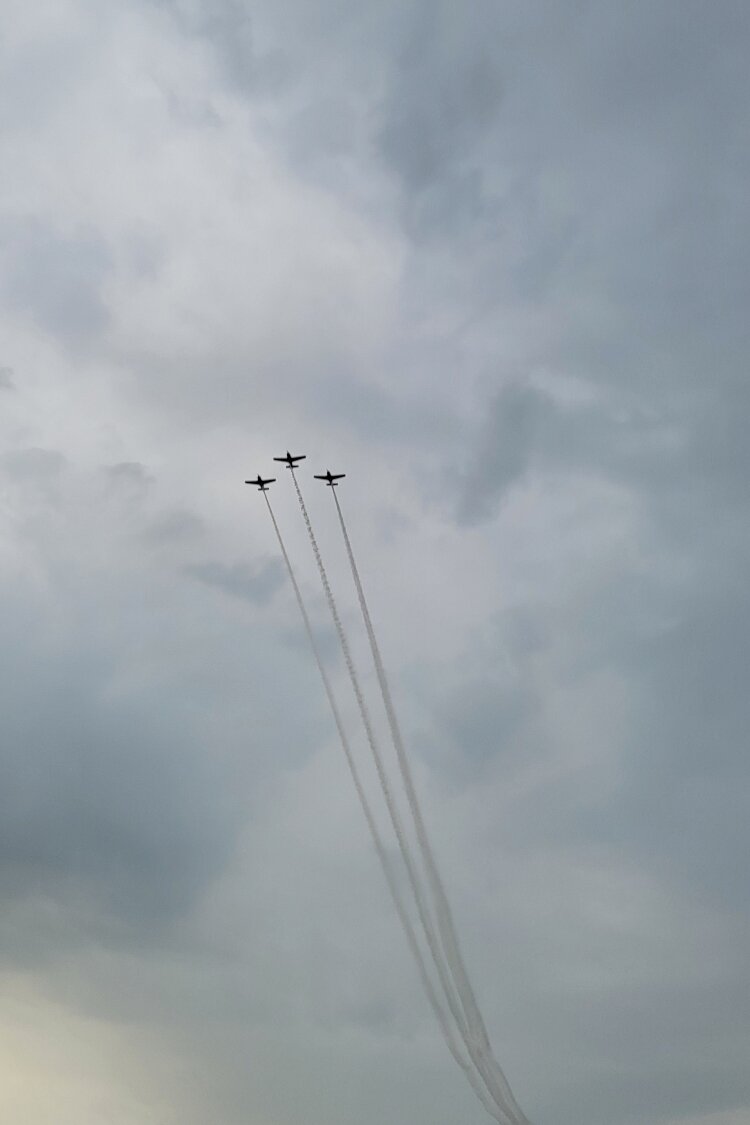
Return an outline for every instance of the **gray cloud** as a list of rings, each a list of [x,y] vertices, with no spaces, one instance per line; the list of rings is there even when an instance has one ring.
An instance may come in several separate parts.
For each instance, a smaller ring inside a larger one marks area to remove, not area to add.
[[[748,501],[747,4],[526,5],[316,4],[144,3],[95,14],[74,2],[62,50],[43,17],[10,21],[11,83],[24,96],[6,98],[0,314],[8,354],[25,384],[0,417],[3,773],[0,826],[1,957],[72,1020],[83,1012],[122,1034],[111,1072],[134,1086],[143,1117],[169,1112],[182,1122],[381,1120],[481,1121],[442,1055],[378,878],[301,631],[263,510],[236,508],[247,458],[261,467],[288,441],[348,472],[346,505],[381,627],[428,817],[497,1050],[532,1121],[567,1124],[738,1125],[748,1113],[747,771]],[[277,485],[276,511],[339,689],[341,671],[293,494]],[[334,512],[311,497],[311,509],[359,663],[368,669]],[[7,1119],[46,1120],[29,1091],[63,1081],[41,1052],[21,1110],[0,1100]],[[132,1101],[113,1091],[113,1119],[133,1120]]]
[[[382,151],[402,175],[406,186],[415,191],[423,190],[437,179],[445,177],[496,118],[500,104],[501,90],[499,77],[491,60],[478,43],[472,44],[466,58],[459,58],[455,51],[446,52],[447,56],[440,60],[439,19],[434,9],[422,9],[424,21],[416,28],[412,41],[399,57],[398,80],[394,85],[392,103],[385,112],[386,121],[381,136]]]
[[[40,481],[45,481],[56,478],[64,471],[67,461],[65,457],[60,451],[40,448],[25,448],[6,453],[3,457],[3,466],[10,477],[20,481],[28,480],[33,482]]]
[[[316,383],[315,392],[316,406],[324,407],[330,418],[345,426],[357,438],[373,440],[385,444],[409,442],[416,447],[454,440],[456,425],[441,403],[435,403],[427,410],[422,400],[406,398],[396,390],[384,389],[345,374],[337,376],[324,376]]]
[[[212,45],[222,72],[233,86],[254,95],[278,93],[289,81],[289,62],[282,50],[258,52],[254,44],[253,22],[249,5],[243,0],[212,0],[208,2],[185,2],[181,0],[150,0],[156,5],[169,11],[180,29],[191,36],[203,39]],[[216,120],[209,108],[209,119],[215,124]]]
[[[192,577],[231,596],[240,598],[256,604],[265,604],[275,594],[284,580],[283,566],[280,561],[273,559],[260,566],[251,566],[241,563],[230,565],[214,562],[195,564],[186,567],[186,573]]]
[[[179,0],[162,0],[164,6],[168,8],[181,26],[191,34],[205,37],[215,44],[223,64],[234,80],[243,86],[251,84],[254,68],[252,26],[249,10],[242,0],[222,0],[209,4],[184,3]]]
[[[4,899],[37,895],[71,903],[92,896],[106,916],[110,912],[135,935],[184,911],[198,890],[227,857],[238,816],[210,774],[187,715],[176,710],[168,717],[146,697],[118,698],[113,686],[117,673],[110,654],[99,653],[81,637],[77,645],[69,637],[65,652],[51,653],[44,640],[44,621],[28,606],[20,611],[5,604],[3,613],[10,644],[3,649],[2,687],[5,739],[0,883]]]
[[[748,654],[748,607],[718,584],[713,593],[695,591],[674,627],[647,643],[641,642],[629,656],[643,702],[634,731],[622,786],[616,801],[596,811],[599,829],[614,842],[638,826],[638,847],[650,863],[664,864],[695,893],[729,911],[748,904],[747,888],[737,864],[750,807],[745,782],[747,771],[743,737],[748,717],[741,669]]]
[[[58,450],[38,448],[21,448],[5,454],[0,459],[0,472],[24,497],[29,511],[55,502],[59,499],[68,464],[66,457]]]
[[[178,510],[161,515],[150,524],[143,533],[146,541],[154,545],[193,540],[202,535],[205,530],[204,522],[194,513],[186,510]]]
[[[547,407],[546,399],[529,386],[515,380],[501,389],[489,405],[488,416],[483,425],[483,433],[472,454],[473,465],[464,472],[458,504],[458,517],[461,522],[471,523],[491,516],[509,488],[521,479],[529,466],[541,418]]]
[[[42,220],[31,216],[14,216],[12,220],[6,219],[0,227],[0,285],[5,303],[11,308],[30,314],[41,328],[74,345],[100,332],[109,321],[102,288],[113,267],[110,252],[101,236],[92,230],[82,230],[71,236],[61,234]]]
[[[153,482],[153,478],[146,467],[142,463],[135,461],[126,461],[105,467],[105,472],[109,480],[116,486],[121,483],[126,486],[133,485],[138,487],[147,486]]]

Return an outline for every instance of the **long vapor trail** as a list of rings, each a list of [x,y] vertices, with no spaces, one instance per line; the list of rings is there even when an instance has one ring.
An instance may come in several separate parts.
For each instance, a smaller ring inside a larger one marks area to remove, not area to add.
[[[489,1113],[495,1117],[494,1109],[456,1040],[455,1034],[429,975],[418,940],[399,890],[397,881],[366,795],[341,715],[311,624],[301,591],[268,496],[264,490],[264,497],[309,642],[334,720],[341,744],[386,882],[412,954],[415,960],[423,987],[451,1054],[464,1071],[475,1092]]]
[[[362,722],[410,884],[424,934],[451,1013],[470,1053],[471,1050],[466,1021],[449,974],[433,921],[424,894],[408,840],[387,776],[384,762],[376,738],[350,649],[307,510],[294,470],[290,470],[331,615],[335,626]]]
[[[513,1125],[530,1125],[517,1102],[502,1069],[493,1054],[486,1027],[464,964],[449,903],[435,860],[422,815],[384,664],[381,655],[351,542],[335,488],[331,488],[345,545],[390,730],[434,904],[441,942],[470,1033],[464,1038],[468,1050],[498,1108]]]

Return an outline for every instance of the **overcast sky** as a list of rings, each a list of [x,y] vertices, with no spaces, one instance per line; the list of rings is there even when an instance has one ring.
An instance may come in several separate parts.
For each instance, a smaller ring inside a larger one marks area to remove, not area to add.
[[[749,86],[750,8],[745,0],[479,0],[467,6],[445,0],[3,0],[0,40],[0,1119],[30,1125],[475,1125],[487,1118],[442,1044],[383,886],[260,497],[242,484],[287,448],[309,455],[301,478],[347,624],[356,629],[355,601],[329,497],[309,476],[328,468],[349,474],[341,493],[473,981],[500,1061],[533,1125],[746,1125],[750,1120],[750,690]],[[288,478],[272,496],[348,717],[353,717],[308,544]]]

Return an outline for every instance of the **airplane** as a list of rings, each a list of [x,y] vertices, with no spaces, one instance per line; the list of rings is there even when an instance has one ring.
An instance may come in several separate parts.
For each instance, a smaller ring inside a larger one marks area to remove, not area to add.
[[[325,474],[319,475],[315,474],[315,479],[324,480],[329,487],[335,487],[337,486],[336,482],[344,478],[346,474],[332,474],[329,469]]]
[[[278,462],[284,462],[287,468],[292,469],[296,468],[298,462],[306,458],[306,455],[300,455],[292,456],[288,450],[285,456],[272,458]]]
[[[276,478],[263,479],[259,474],[256,479],[244,481],[247,484],[252,484],[257,486],[260,491],[264,492],[268,491],[268,484],[275,482]]]

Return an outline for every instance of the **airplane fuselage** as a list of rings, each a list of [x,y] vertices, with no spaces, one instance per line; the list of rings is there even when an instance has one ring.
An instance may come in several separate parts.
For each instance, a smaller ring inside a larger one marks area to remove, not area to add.
[[[324,481],[328,487],[337,487],[338,481],[344,478],[346,475],[342,473],[338,474],[332,474],[329,469],[325,474],[315,474],[315,479]]]
[[[292,455],[288,450],[285,456],[277,457],[274,458],[275,461],[284,463],[288,469],[295,469],[300,461],[306,459],[306,455]]]

